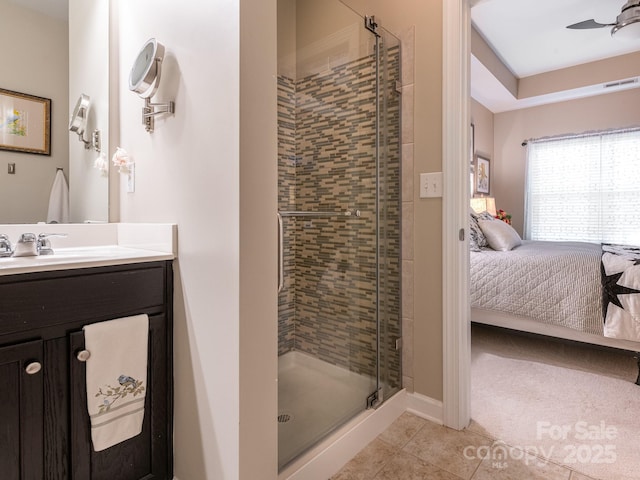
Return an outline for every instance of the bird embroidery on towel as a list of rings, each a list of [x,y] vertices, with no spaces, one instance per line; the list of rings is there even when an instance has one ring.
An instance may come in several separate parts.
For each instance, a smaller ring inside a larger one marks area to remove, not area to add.
[[[118,386],[114,387],[109,385],[105,386],[105,389],[99,388],[98,393],[95,394],[95,397],[102,397],[102,404],[99,405],[99,413],[103,413],[108,412],[113,405],[119,400],[131,394],[133,397],[140,395],[144,392],[145,388],[142,384],[142,382],[124,374],[118,377]]]

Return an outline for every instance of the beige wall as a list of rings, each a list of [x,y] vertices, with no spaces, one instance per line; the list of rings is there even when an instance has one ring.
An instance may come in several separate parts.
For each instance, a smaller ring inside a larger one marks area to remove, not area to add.
[[[239,479],[248,480],[262,478],[275,478],[277,470],[277,294],[276,267],[277,157],[277,23],[276,0],[242,0],[240,12],[240,177],[240,246],[239,250],[240,270],[240,316],[239,344],[240,348],[240,386]]]
[[[471,27],[471,54],[479,60],[496,78],[514,97],[518,97],[519,80],[513,74],[504,64],[473,26]]]
[[[514,228],[522,234],[524,214],[524,194],[526,149],[520,144],[527,139],[555,135],[640,125],[640,88],[621,92],[501,113],[494,116],[494,155],[492,161],[492,193],[496,198],[497,206],[511,213]]]
[[[296,0],[277,0],[277,33],[278,75],[286,76],[291,79],[296,79],[296,36],[297,32],[296,25]]]
[[[392,2],[385,0],[346,0],[345,2],[361,14],[375,15],[380,25],[400,37],[405,37],[410,27],[415,26],[415,41],[414,82],[412,88],[403,90],[403,95],[411,97],[413,101],[403,99],[403,115],[413,114],[414,128],[403,140],[403,167],[407,168],[405,161],[408,151],[413,165],[413,185],[419,185],[419,173],[442,171],[442,2],[407,0]],[[403,261],[404,288],[411,288],[410,294],[413,306],[413,387],[415,392],[442,401],[443,362],[442,357],[442,199],[418,199],[418,188],[413,188],[413,216],[403,215],[403,229],[412,229],[413,261]],[[407,271],[413,273],[412,278],[406,279]]]
[[[628,54],[548,72],[519,79],[518,92],[517,98],[524,98],[605,83],[640,76],[640,52]]]
[[[472,99],[471,102],[471,121],[474,125],[474,153],[480,153],[486,156],[491,160],[494,158],[494,114],[478,102]],[[493,193],[492,189],[493,185],[490,184],[491,193]]]
[[[58,167],[62,167],[68,175],[69,135],[68,130],[68,81],[69,77],[68,44],[68,25],[66,21],[55,19],[18,6],[13,2],[0,0],[0,44],[2,48],[2,64],[0,68],[0,88],[51,99],[52,103],[51,120],[51,156],[6,151],[0,149],[0,203],[3,207],[0,213],[0,223],[32,223],[46,220],[50,190]],[[16,163],[16,173],[12,175],[7,174],[7,163]]]

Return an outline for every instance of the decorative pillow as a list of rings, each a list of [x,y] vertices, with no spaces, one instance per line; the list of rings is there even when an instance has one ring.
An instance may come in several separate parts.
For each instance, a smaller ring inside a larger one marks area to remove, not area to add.
[[[508,251],[521,244],[522,242],[520,237],[516,231],[509,225],[505,222],[492,220],[493,221],[479,220],[478,223],[487,240],[490,247],[497,251]]]
[[[488,243],[486,238],[478,224],[479,219],[490,221],[496,220],[487,212],[477,213],[470,208],[470,251],[481,251],[482,247],[487,247]]]

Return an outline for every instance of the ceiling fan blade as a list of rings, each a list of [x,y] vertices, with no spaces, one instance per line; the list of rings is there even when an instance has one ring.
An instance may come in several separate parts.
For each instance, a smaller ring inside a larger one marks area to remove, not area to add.
[[[609,26],[613,26],[616,24],[602,24],[597,22],[593,19],[590,19],[567,26],[566,28],[571,29],[589,29],[600,28]]]

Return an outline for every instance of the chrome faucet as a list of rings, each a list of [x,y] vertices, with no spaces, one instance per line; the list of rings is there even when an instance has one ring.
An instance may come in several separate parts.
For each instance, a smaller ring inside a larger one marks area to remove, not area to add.
[[[14,247],[13,256],[18,257],[27,256],[50,255],[54,253],[49,238],[54,236],[61,237],[66,237],[66,234],[54,233],[40,233],[36,238],[36,235],[32,233],[23,233]]]
[[[5,234],[0,234],[0,257],[10,257],[13,253],[13,248],[11,243],[7,235]]]

